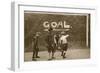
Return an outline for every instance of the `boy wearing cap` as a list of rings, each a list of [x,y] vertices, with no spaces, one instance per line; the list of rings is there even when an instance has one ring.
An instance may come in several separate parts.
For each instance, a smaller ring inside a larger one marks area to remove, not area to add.
[[[32,41],[33,54],[32,59],[34,61],[36,61],[35,57],[36,58],[40,58],[38,55],[39,48],[38,45],[39,33],[38,31],[36,34],[34,34]]]
[[[61,32],[61,36],[59,40],[60,45],[62,53],[61,56],[64,58],[66,58],[65,54],[66,56],[66,52],[68,48],[68,42],[67,38],[70,36],[64,32]]]

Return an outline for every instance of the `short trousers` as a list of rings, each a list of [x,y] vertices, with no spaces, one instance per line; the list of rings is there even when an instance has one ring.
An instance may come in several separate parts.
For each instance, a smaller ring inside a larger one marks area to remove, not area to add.
[[[63,45],[62,43],[61,48],[63,51],[67,51],[68,47],[68,43],[64,44]]]
[[[39,51],[39,48],[36,46],[34,46],[33,51]]]
[[[53,52],[53,54],[56,50],[56,48],[54,46],[50,45],[48,47],[47,45],[48,51],[49,53]]]

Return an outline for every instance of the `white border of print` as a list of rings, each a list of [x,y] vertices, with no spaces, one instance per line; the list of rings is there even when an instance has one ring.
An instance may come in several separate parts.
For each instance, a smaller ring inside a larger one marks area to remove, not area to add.
[[[47,69],[52,68],[50,69],[59,68],[59,69],[62,68],[74,67],[81,66],[89,66],[96,65],[96,63],[97,57],[96,59],[97,54],[96,53],[97,51],[94,44],[95,42],[94,38],[95,36],[95,31],[96,27],[95,29],[96,19],[95,21],[96,12],[95,8],[91,7],[85,7],[85,9],[82,5],[82,7],[78,6],[52,6],[38,5],[34,5],[31,3],[25,3],[15,2],[13,3],[12,4],[12,36],[11,34],[12,38],[12,47],[11,54],[12,52],[11,65],[11,69],[15,71],[24,70],[38,70],[45,69],[43,70]],[[65,12],[76,13],[90,13],[91,15],[90,26],[91,24],[91,58],[89,59],[85,59],[73,60],[69,60],[53,61],[47,61],[31,62],[24,62],[24,10],[33,11],[35,11],[39,12],[37,11],[56,12],[63,12],[67,13]]]

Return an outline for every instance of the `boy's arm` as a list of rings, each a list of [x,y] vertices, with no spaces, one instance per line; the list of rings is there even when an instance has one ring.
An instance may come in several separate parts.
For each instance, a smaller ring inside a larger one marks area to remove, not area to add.
[[[70,36],[67,34],[66,37],[67,38]]]
[[[60,38],[59,42],[60,46],[62,44],[62,40]]]
[[[33,39],[32,42],[32,49],[34,45]]]

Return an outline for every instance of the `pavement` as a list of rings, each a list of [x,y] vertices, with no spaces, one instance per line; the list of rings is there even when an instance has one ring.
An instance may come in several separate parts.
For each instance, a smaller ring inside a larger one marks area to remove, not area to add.
[[[87,49],[68,49],[66,53],[66,57],[65,60],[69,60],[80,59],[86,59],[90,58],[90,49],[86,48]],[[49,56],[48,51],[40,51],[39,54],[40,58],[36,58],[38,62],[39,61],[48,61]],[[24,55],[24,61],[27,62],[25,61],[29,62],[27,61],[32,61],[32,54],[34,53],[30,52],[25,52]],[[60,51],[56,51],[55,54],[55,59],[52,60],[63,60],[62,55],[61,57],[61,52]]]

